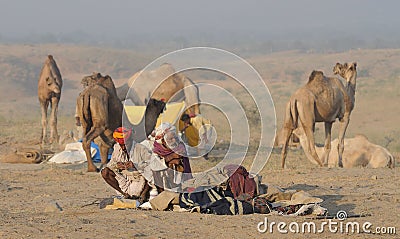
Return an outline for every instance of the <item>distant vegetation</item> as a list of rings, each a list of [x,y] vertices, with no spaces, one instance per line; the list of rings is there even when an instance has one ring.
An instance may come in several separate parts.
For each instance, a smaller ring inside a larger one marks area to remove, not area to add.
[[[352,32],[344,32],[340,29],[323,28],[313,29],[310,28],[293,30],[289,32],[272,32],[268,34],[261,30],[259,33],[255,32],[238,31],[207,32],[196,31],[172,32],[168,34],[157,33],[147,34],[137,34],[133,33],[129,35],[111,36],[105,33],[91,34],[81,31],[77,31],[66,33],[54,33],[32,34],[17,37],[3,36],[0,35],[0,43],[9,44],[59,44],[88,45],[97,47],[114,48],[138,51],[148,54],[162,54],[171,51],[188,47],[197,46],[208,46],[217,47],[230,50],[243,56],[262,55],[285,51],[296,50],[306,53],[328,53],[341,52],[358,49],[371,49],[400,48],[400,36],[394,29],[383,29],[379,27],[372,28],[368,31],[365,29],[353,29]]]

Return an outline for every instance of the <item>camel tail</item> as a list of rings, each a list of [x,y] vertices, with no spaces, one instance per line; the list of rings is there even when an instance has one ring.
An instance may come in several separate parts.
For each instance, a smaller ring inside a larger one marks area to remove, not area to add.
[[[295,129],[298,127],[298,113],[297,104],[297,100],[293,102],[290,102],[290,116],[292,123],[292,128]]]
[[[297,102],[295,99],[294,101],[290,100],[287,104],[285,110],[284,122],[283,129],[287,131],[283,133],[286,135],[282,136],[286,139],[287,136],[288,138],[292,135],[292,131],[297,128],[298,124],[298,118],[299,116],[297,108]]]
[[[83,119],[81,120],[83,120],[88,123],[88,121],[89,123],[91,118],[90,107],[90,98],[88,93],[82,96],[80,100],[81,100],[81,103],[82,107],[81,107]]]
[[[284,168],[287,154],[288,142],[289,144],[290,136],[292,135],[293,131],[297,126],[298,113],[296,107],[296,101],[294,101],[290,100],[286,105],[284,121],[283,130],[282,128],[283,145],[281,153],[281,158],[282,160],[281,167]]]

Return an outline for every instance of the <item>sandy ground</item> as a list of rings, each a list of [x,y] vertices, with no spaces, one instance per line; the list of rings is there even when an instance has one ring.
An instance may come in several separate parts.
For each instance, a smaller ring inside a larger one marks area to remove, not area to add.
[[[99,173],[86,173],[86,164],[70,165],[36,164],[12,164],[0,163],[0,238],[306,238],[341,238],[346,235],[352,238],[400,238],[399,232],[394,235],[367,233],[344,233],[330,231],[328,227],[321,233],[291,233],[283,234],[279,232],[276,225],[262,234],[258,229],[258,224],[267,218],[269,225],[273,222],[297,223],[301,227],[304,222],[313,222],[320,228],[322,222],[329,222],[325,219],[310,219],[306,216],[298,217],[287,217],[256,214],[248,215],[222,216],[183,212],[161,211],[147,211],[134,209],[118,210],[99,209],[98,200],[114,195],[114,191],[104,183]],[[287,189],[302,189],[325,200],[321,205],[329,210],[329,215],[335,215],[338,210],[345,210],[348,215],[361,214],[371,214],[371,216],[359,218],[349,218],[342,222],[358,222],[361,228],[364,223],[370,222],[372,226],[368,229],[375,231],[377,227],[395,227],[399,231],[400,213],[399,168],[361,169],[316,168],[295,153],[289,153],[288,169],[279,170],[279,155],[274,153],[262,171],[263,183],[274,185]],[[198,159],[191,164],[195,167],[200,167],[207,162],[203,159]],[[287,225],[284,229],[289,230]]]
[[[333,233],[326,228],[321,234],[303,233],[279,233],[275,224],[272,232],[260,233],[257,229],[258,224],[267,218],[269,223],[313,223],[320,225],[328,220],[312,219],[265,215],[223,216],[172,212],[146,211],[132,209],[113,211],[100,209],[95,202],[114,195],[114,191],[104,182],[98,173],[86,173],[86,165],[12,164],[0,163],[0,238],[190,238],[341,238],[345,236],[352,238],[400,238],[400,232],[394,235],[365,233]],[[377,50],[361,50],[330,54],[306,54],[299,52],[285,52],[256,57],[249,60],[268,83],[274,98],[279,127],[282,120],[284,107],[290,95],[298,86],[300,77],[290,73],[311,72],[313,66],[320,66],[324,72],[331,72],[331,63],[347,59],[358,60],[360,72],[357,91],[356,104],[347,136],[363,133],[380,145],[390,144],[390,149],[397,159],[397,167],[393,169],[337,169],[319,168],[309,163],[301,151],[289,152],[286,171],[280,169],[279,155],[276,151],[261,172],[263,183],[287,189],[302,189],[325,200],[321,205],[329,210],[329,215],[334,215],[341,209],[350,215],[371,213],[370,217],[350,218],[344,222],[372,223],[371,232],[380,227],[394,227],[400,231],[400,194],[399,165],[400,151],[398,137],[399,108],[393,103],[399,98],[398,73],[399,51],[391,49]],[[113,75],[112,64],[99,65],[101,60],[93,64],[87,61],[87,56],[107,57],[107,62],[114,59],[127,59],[127,66],[144,64],[153,58],[147,56],[117,51],[113,54],[111,49],[92,48],[88,50],[75,46],[45,45],[7,45],[1,46],[2,51],[24,62],[28,59],[35,61],[48,53],[63,56],[60,63],[66,87],[61,102],[58,121],[59,133],[74,128],[74,118],[75,100],[80,88],[80,79],[93,67],[102,69],[105,73]],[[40,113],[36,93],[21,99],[21,84],[12,73],[4,76],[14,84],[12,88],[2,85],[7,100],[0,103],[0,159],[20,147],[37,147],[40,130]],[[200,170],[216,163],[199,159],[192,162],[193,169]],[[317,125],[317,136],[323,135],[323,130]],[[308,73],[303,74],[301,82],[308,78]],[[226,81],[225,86],[231,88],[230,82]],[[6,70],[10,65],[5,60]],[[36,65],[42,64],[41,60]]]

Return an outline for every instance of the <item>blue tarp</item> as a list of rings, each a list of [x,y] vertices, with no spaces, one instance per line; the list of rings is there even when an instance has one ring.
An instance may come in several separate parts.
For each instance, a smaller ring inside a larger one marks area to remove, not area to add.
[[[98,163],[102,162],[101,161],[100,152],[98,145],[93,142],[91,142],[91,147],[96,149],[96,153],[95,154],[92,158],[93,162]],[[110,148],[108,155],[108,162],[111,158],[112,152],[113,152],[113,148]],[[82,140],[79,140],[79,142],[82,142]]]

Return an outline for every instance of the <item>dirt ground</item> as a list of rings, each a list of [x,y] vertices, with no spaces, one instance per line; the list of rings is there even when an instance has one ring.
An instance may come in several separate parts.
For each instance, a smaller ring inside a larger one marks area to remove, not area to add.
[[[286,170],[280,170],[279,151],[273,152],[268,162],[260,173],[263,177],[262,183],[288,189],[303,190],[324,200],[321,205],[328,209],[329,215],[335,216],[338,211],[346,211],[348,215],[371,215],[359,218],[349,218],[342,223],[353,222],[362,224],[369,223],[371,232],[397,229],[396,234],[368,233],[350,233],[332,232],[325,225],[323,233],[279,233],[277,226],[280,222],[293,225],[313,222],[319,228],[328,219],[311,219],[307,216],[297,217],[288,217],[256,214],[250,215],[222,216],[191,213],[148,211],[132,209],[115,211],[99,209],[98,201],[113,196],[114,192],[102,179],[98,173],[86,173],[86,164],[70,165],[35,164],[12,164],[0,163],[0,238],[193,238],[341,238],[345,236],[352,238],[400,238],[400,184],[399,171],[400,147],[398,123],[400,119],[399,108],[396,103],[400,96],[399,74],[400,50],[396,49],[358,50],[330,54],[287,52],[252,57],[249,61],[260,73],[270,88],[277,115],[277,126],[282,127],[284,106],[292,93],[308,79],[309,74],[315,67],[329,73],[334,62],[357,61],[359,66],[356,103],[346,137],[351,137],[360,133],[367,135],[371,142],[387,147],[397,160],[395,169],[361,169],[318,168],[309,162],[301,150],[289,151]],[[81,89],[80,78],[98,68],[104,73],[127,79],[154,57],[131,52],[117,50],[63,45],[2,45],[0,47],[3,54],[0,63],[3,95],[5,100],[0,102],[0,159],[18,148],[38,147],[38,140],[40,133],[40,111],[35,88],[36,81],[27,85],[28,96],[20,97],[25,93],[19,89],[24,82],[26,69],[40,69],[43,57],[50,52],[57,57],[65,81],[58,119],[59,134],[73,129],[76,98]],[[211,155],[209,162],[203,159],[191,160],[192,168],[198,172],[216,164]],[[117,74],[113,63],[123,59],[125,74]],[[322,124],[317,124],[316,133],[317,140],[324,136]],[[258,231],[258,225],[264,226],[266,218],[271,229],[263,233]],[[217,121],[211,118],[217,128],[221,128]],[[15,59],[20,59],[21,65],[15,65]],[[337,135],[336,123],[332,133]],[[88,56],[97,61],[87,61]],[[225,79],[227,89],[231,87]],[[17,66],[15,72],[10,66]],[[340,223],[336,219],[330,222]],[[216,117],[220,114],[209,114]],[[214,81],[207,79],[207,83]]]
[[[338,210],[345,210],[348,215],[363,214],[371,214],[370,216],[358,218],[349,218],[343,222],[357,222],[360,226],[360,233],[352,233],[338,232],[334,233],[325,226],[323,233],[296,233],[290,232],[283,234],[278,231],[277,226],[270,227],[263,233],[258,230],[258,225],[267,219],[269,224],[283,222],[300,224],[314,222],[318,230],[323,222],[330,222],[326,219],[317,219],[306,216],[296,217],[273,216],[259,214],[227,216],[212,215],[184,212],[160,211],[149,211],[133,209],[119,210],[111,210],[99,209],[97,201],[114,195],[114,191],[106,185],[98,173],[86,173],[86,164],[69,165],[39,164],[14,164],[0,163],[0,238],[305,238],[341,238],[348,233],[353,238],[399,238],[399,231],[394,235],[367,233],[362,233],[362,225],[371,222],[370,230],[375,231],[377,227],[394,227],[399,230],[400,215],[399,168],[366,169],[362,168],[350,169],[328,168],[318,168],[307,162],[301,152],[291,151],[287,160],[288,169],[283,170],[279,169],[279,154],[274,152],[262,171],[263,183],[289,189],[302,189],[325,200],[320,204],[329,210],[329,215],[335,215]],[[208,162],[203,159],[191,160],[194,168],[204,167]],[[259,228],[261,231],[265,224],[261,224]]]

